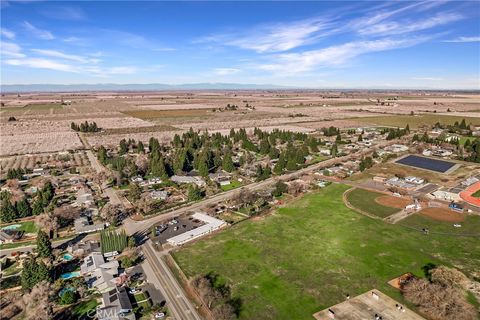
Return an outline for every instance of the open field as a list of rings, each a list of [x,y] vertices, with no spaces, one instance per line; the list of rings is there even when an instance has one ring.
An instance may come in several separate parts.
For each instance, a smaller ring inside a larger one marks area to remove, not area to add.
[[[457,241],[464,243],[475,241],[479,242],[478,238],[480,238],[480,216],[476,215],[466,215],[458,213],[451,213],[455,216],[459,216],[464,219],[461,221],[456,221],[462,226],[459,228],[455,228],[452,221],[440,221],[429,217],[419,212],[404,219],[397,224],[400,226],[405,226],[417,229],[428,228],[430,233],[439,233],[455,235],[477,235],[477,238],[461,237],[457,238]],[[467,248],[462,251],[468,252]],[[446,240],[448,236],[444,236]]]
[[[242,222],[216,235],[186,246],[174,253],[174,257],[189,277],[214,271],[232,287],[232,296],[242,300],[240,319],[310,319],[313,313],[344,300],[346,292],[354,296],[375,287],[403,303],[402,298],[397,291],[388,285],[387,281],[409,271],[419,276],[423,276],[422,267],[428,263],[454,265],[468,274],[479,271],[477,267],[480,262],[480,243],[471,239],[432,234],[425,236],[420,232],[397,225],[392,225],[363,216],[345,207],[342,201],[342,195],[349,187],[342,185],[332,185],[316,193],[307,195],[264,219]],[[478,228],[480,223],[479,217],[468,217],[473,227]]]
[[[373,125],[405,126],[409,122],[411,128],[427,122],[432,124],[439,119],[460,120],[464,117],[476,115],[474,111],[480,109],[480,99],[478,95],[471,94],[400,92],[381,92],[353,91],[346,93],[320,90],[263,91],[259,90],[213,91],[198,91],[118,92],[28,93],[2,95],[1,100],[4,105],[0,109],[0,128],[2,143],[0,155],[4,156],[40,152],[53,152],[71,149],[80,149],[82,145],[70,127],[71,122],[94,121],[106,131],[87,135],[87,140],[92,146],[117,144],[122,138],[147,141],[151,136],[168,139],[180,130],[203,130],[228,132],[231,128],[276,128],[306,132],[330,126],[345,128]],[[212,112],[212,109],[224,109],[227,104],[239,106],[235,111]],[[409,116],[409,112],[430,112],[417,116]],[[452,115],[439,115],[449,109]],[[6,121],[12,115],[17,121]]]
[[[418,213],[426,217],[433,219],[433,220],[449,222],[460,222],[464,221],[466,216],[464,213],[460,213],[447,208],[438,208],[433,207],[429,208],[422,209],[422,210]]]
[[[155,119],[171,118],[186,117],[201,117],[209,115],[208,110],[202,109],[182,109],[178,110],[147,110],[127,111],[122,112],[129,116],[146,120]]]
[[[384,218],[389,216],[399,211],[399,207],[402,208],[399,204],[395,204],[395,206],[386,206],[382,202],[386,202],[386,197],[389,197],[382,194],[358,188],[351,191],[347,193],[347,201],[354,207],[369,214],[370,214]],[[392,202],[390,198],[388,200],[389,204]]]
[[[54,165],[58,167],[81,167],[90,165],[87,155],[82,151],[78,151],[71,154],[64,155],[59,153],[47,154],[49,153],[44,154],[22,155],[0,158],[0,168],[2,172],[11,169],[30,169],[42,167],[46,164],[50,165]]]

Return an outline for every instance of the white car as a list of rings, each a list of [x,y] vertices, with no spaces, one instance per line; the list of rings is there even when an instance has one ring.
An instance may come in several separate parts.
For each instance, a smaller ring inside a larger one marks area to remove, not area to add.
[[[461,226],[461,224],[454,224],[453,226],[457,228],[460,228]]]
[[[166,317],[164,316],[166,315],[162,312],[158,312],[160,313],[156,313],[154,317],[156,318],[154,319],[158,319]]]

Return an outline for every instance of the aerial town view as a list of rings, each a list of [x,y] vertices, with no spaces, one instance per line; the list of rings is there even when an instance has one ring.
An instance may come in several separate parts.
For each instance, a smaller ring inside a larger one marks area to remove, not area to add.
[[[0,320],[100,319],[106,320],[476,320],[480,317],[480,1],[237,1],[47,1],[1,0],[0,213]]]

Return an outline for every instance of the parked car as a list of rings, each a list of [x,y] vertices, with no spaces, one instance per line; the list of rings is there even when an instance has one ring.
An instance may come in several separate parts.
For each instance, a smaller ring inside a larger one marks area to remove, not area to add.
[[[165,313],[161,312],[157,312],[159,313],[156,313],[154,317],[156,318],[154,319],[160,319],[165,317]]]

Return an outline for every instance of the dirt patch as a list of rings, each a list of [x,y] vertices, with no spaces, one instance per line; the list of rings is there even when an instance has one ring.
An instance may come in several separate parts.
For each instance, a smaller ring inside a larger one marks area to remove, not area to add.
[[[381,205],[389,207],[402,209],[406,206],[412,203],[409,199],[402,198],[398,197],[385,195],[386,196],[380,196],[375,199],[376,202]]]
[[[131,218],[132,220],[136,221],[140,221],[144,220],[144,216],[141,214],[134,214],[136,215],[132,215]]]
[[[465,217],[465,214],[463,213],[456,212],[449,209],[443,208],[426,208],[422,210],[421,209],[420,214],[439,221],[454,222],[460,222],[464,221]]]

